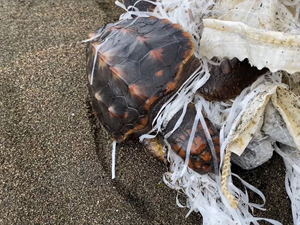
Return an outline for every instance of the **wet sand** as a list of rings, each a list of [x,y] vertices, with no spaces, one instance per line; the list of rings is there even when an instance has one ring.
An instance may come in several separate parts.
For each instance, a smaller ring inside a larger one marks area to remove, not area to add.
[[[63,0],[20,0],[16,1],[0,0],[0,72],[1,76],[0,93],[0,224],[155,224],[202,224],[200,214],[193,213],[186,219],[187,208],[178,208],[175,202],[176,192],[165,186],[162,181],[162,174],[168,169],[147,154],[137,142],[119,146],[117,154],[116,179],[111,181],[111,141],[108,135],[96,122],[87,102],[87,96],[85,68],[85,47],[81,42],[90,33],[106,23],[117,20],[121,10],[115,7],[111,0]],[[284,183],[285,170],[281,159],[276,154],[272,160],[256,170],[242,171],[238,168],[234,168],[244,179],[263,191],[267,199],[266,210],[255,215],[276,219],[286,225],[292,224],[290,203],[285,192]],[[257,197],[250,195],[255,202]]]

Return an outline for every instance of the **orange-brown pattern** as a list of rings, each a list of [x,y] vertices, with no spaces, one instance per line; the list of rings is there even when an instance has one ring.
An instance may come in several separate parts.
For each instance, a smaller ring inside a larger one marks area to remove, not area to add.
[[[89,82],[88,86],[92,101],[97,117],[106,129],[112,133],[114,139],[119,142],[137,138],[151,129],[153,120],[163,104],[167,101],[170,96],[175,93],[186,80],[200,65],[200,61],[194,56],[195,46],[192,36],[177,24],[173,24],[167,19],[162,20],[152,17],[147,18],[138,18],[120,21],[116,24],[110,24],[102,28],[96,33],[92,33],[89,37],[98,37],[88,43],[87,48],[87,75]],[[211,76],[208,82],[197,92],[209,100],[225,100],[239,94],[243,88],[249,85],[260,75],[266,71],[251,67],[247,61],[240,62],[236,59],[230,60],[226,59],[218,66],[211,66],[210,72]],[[200,173],[215,172],[214,160],[219,161],[220,146],[218,133],[211,123],[206,119],[206,123],[212,139],[217,158],[212,157],[212,153],[200,122],[198,123],[194,139],[190,150],[189,167]],[[190,104],[181,126],[167,139],[173,149],[181,158],[185,159],[189,139],[196,112],[195,106]],[[156,139],[146,144],[151,151],[161,155],[163,142]],[[179,111],[168,124],[163,133],[167,133],[172,130],[180,115]],[[134,2],[136,0],[125,0],[125,3]]]
[[[188,166],[200,174],[204,174],[210,172],[214,172],[214,166],[212,154],[206,137],[202,125],[200,121],[199,121],[196,129],[195,136],[192,142],[189,159]],[[172,148],[181,158],[185,159],[189,140],[191,136],[191,131],[196,113],[195,105],[191,104],[188,107],[188,108],[185,116],[180,127],[167,139],[170,144]],[[217,130],[213,126],[209,120],[205,119],[206,124],[209,129],[210,135],[211,135],[217,157],[217,163],[219,163],[219,157],[220,149],[219,136]],[[172,119],[166,128],[166,132],[172,129],[174,124],[176,123],[181,114],[181,110]]]
[[[153,107],[158,107],[160,101],[164,96],[176,91],[188,76],[190,74],[182,74],[182,70],[184,63],[192,57],[194,53],[194,45],[191,35],[183,30],[180,25],[175,25],[167,20],[160,20],[151,16],[150,18],[137,18],[133,23],[133,20],[125,20],[120,22],[116,25],[111,24],[106,28],[101,28],[101,35],[97,38],[89,43],[87,49],[87,71],[89,79],[91,79],[91,73],[95,74],[91,85],[89,85],[89,90],[92,97],[93,104],[99,119],[108,131],[112,132],[114,137],[117,141],[121,141],[131,138],[137,137],[151,129],[151,125],[153,118],[151,114]],[[97,57],[95,67],[94,60],[95,55]],[[91,38],[97,34],[92,34]]]

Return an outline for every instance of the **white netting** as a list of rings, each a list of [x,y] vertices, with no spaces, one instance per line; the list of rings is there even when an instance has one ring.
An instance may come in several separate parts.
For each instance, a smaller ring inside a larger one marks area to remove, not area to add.
[[[185,206],[189,208],[190,210],[188,214],[193,211],[202,213],[203,219],[203,224],[210,225],[248,225],[253,224],[257,225],[259,220],[264,220],[277,225],[282,224],[270,219],[257,218],[251,215],[251,211],[255,208],[261,209],[262,205],[258,205],[249,203],[247,191],[244,193],[240,190],[236,188],[234,189],[241,199],[237,209],[236,210],[232,208],[226,198],[224,197],[220,188],[219,178],[213,175],[201,175],[187,168],[185,175],[181,176],[182,172],[185,168],[184,163],[181,158],[176,155],[173,151],[169,151],[169,159],[171,163],[170,172],[164,174],[164,182],[172,189],[180,190],[188,196]],[[243,180],[244,185],[248,187],[249,189],[255,191],[264,201],[265,199],[261,192]],[[178,207],[183,207],[183,205],[177,201]]]
[[[170,100],[165,103],[153,122],[153,128],[149,134],[144,134],[141,138],[151,138],[164,129],[169,121],[182,108],[182,114],[172,131],[167,134],[168,137],[181,123],[187,107],[188,103],[194,101],[196,105],[197,113],[194,124],[201,120],[203,126],[202,111],[209,118],[220,131],[221,155],[221,169],[227,149],[241,155],[249,143],[260,145],[259,141],[264,140],[264,146],[274,147],[273,142],[281,140],[270,128],[277,118],[282,117],[287,126],[279,126],[284,135],[289,138],[288,142],[293,146],[300,146],[297,125],[299,130],[300,123],[299,117],[300,99],[293,94],[289,94],[294,100],[288,101],[282,96],[291,92],[281,82],[281,72],[275,72],[279,69],[284,69],[290,72],[299,71],[299,58],[300,36],[299,21],[300,1],[282,0],[268,0],[264,1],[258,0],[161,0],[152,3],[156,5],[154,12],[140,12],[135,8],[135,12],[126,12],[119,19],[131,18],[132,14],[145,17],[152,16],[168,19],[174,23],[178,23],[187,31],[191,33],[197,46],[201,45],[195,52],[196,57],[205,56],[209,58],[214,56],[223,57],[237,57],[241,60],[248,57],[251,63],[260,68],[267,66],[274,72],[262,77],[250,87],[245,89],[235,100],[224,102],[208,102],[199,96],[195,96],[195,91],[209,79],[209,60],[201,58],[202,65]],[[262,209],[263,205],[257,205],[249,202],[247,188],[256,193],[265,201],[263,194],[257,189],[241,179],[236,175],[230,173],[230,165],[225,181],[227,191],[238,200],[237,210],[233,208],[230,201],[223,195],[224,187],[221,183],[221,175],[199,175],[187,167],[187,162],[191,144],[190,140],[186,153],[187,157],[185,162],[170,149],[168,158],[171,163],[170,171],[164,175],[164,181],[170,187],[184,192],[187,196],[186,207],[203,215],[203,225],[226,224],[258,224],[258,220],[265,220],[274,224],[281,224],[273,220],[252,217],[251,213],[254,208]],[[292,203],[294,223],[299,225],[300,195],[299,150],[295,149],[291,151],[279,149],[275,145],[275,150],[284,158],[287,169],[286,188]],[[233,185],[231,175],[239,178],[246,188],[244,192]],[[264,113],[272,103],[280,115],[271,117]],[[253,140],[252,136],[256,133],[261,132],[262,128],[270,138],[261,133],[261,139]],[[263,119],[268,116],[268,123],[263,124]],[[126,10],[123,3],[115,2]],[[181,203],[177,201],[178,206],[183,207]],[[193,132],[189,140],[194,137]],[[242,147],[238,143],[243,143]]]
[[[221,176],[201,175],[189,169],[187,165],[191,142],[194,137],[193,131],[190,136],[189,144],[187,150],[187,157],[185,162],[170,150],[169,153],[169,159],[171,163],[171,172],[165,174],[164,179],[168,186],[177,189],[183,190],[188,197],[186,206],[192,211],[200,212],[203,217],[204,224],[231,224],[235,223],[240,224],[258,224],[257,220],[265,220],[275,224],[281,224],[275,221],[252,216],[250,212],[255,208],[262,209],[263,205],[257,205],[249,202],[247,191],[243,192],[232,184],[231,174],[227,178],[226,185],[229,193],[233,193],[238,200],[237,210],[233,208],[230,201],[223,195],[221,181]],[[271,79],[269,75],[261,77],[251,88],[245,89],[239,97],[235,100],[233,104],[208,102],[199,96],[188,95],[190,98],[183,100],[187,95],[184,93],[193,93],[191,90],[203,84],[204,74],[210,74],[204,68],[199,72],[194,74],[198,79],[193,78],[192,83],[189,83],[184,86],[174,95],[172,100],[165,105],[158,115],[153,129],[150,133],[163,129],[165,118],[171,118],[179,109],[186,107],[189,102],[193,100],[196,104],[197,114],[194,125],[200,120],[205,127],[205,123],[201,119],[203,110],[209,119],[213,117],[220,121],[221,132],[221,164],[222,164],[227,144],[230,138],[230,134],[234,132],[238,123],[239,119],[247,109],[247,106],[253,102],[253,100],[266,86],[278,84],[276,79]],[[259,195],[264,201],[264,196],[259,190],[242,180],[242,182],[245,186]],[[142,138],[149,138],[154,137],[147,134],[140,137]],[[181,121],[179,119],[176,126],[179,126]],[[207,140],[211,139],[208,135]],[[185,111],[183,110],[183,116]]]

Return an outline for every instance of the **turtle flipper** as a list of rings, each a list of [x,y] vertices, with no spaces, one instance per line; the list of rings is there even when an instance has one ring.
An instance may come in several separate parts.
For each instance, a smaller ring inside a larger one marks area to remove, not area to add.
[[[215,165],[213,156],[206,137],[204,130],[200,121],[199,120],[196,130],[194,138],[191,146],[188,166],[195,171],[201,174],[205,174],[209,172],[215,172],[214,165]],[[186,153],[196,113],[195,104],[189,104],[187,111],[181,124],[179,128],[173,132],[171,136],[167,138],[167,140],[171,146],[174,151],[185,161]],[[219,135],[217,131],[209,120],[205,119],[206,124],[212,140],[217,158],[217,165],[220,161],[220,150]],[[165,132],[169,132],[177,121],[181,114],[180,110],[173,118],[169,123],[165,131]]]
[[[166,164],[167,164],[167,159],[165,146],[163,145],[163,141],[162,141],[160,136],[157,136],[151,139],[144,139],[142,143],[143,144],[146,151],[150,153],[153,157]]]
[[[240,94],[242,90],[249,86],[260,76],[264,74],[269,71],[267,68],[259,69],[253,66],[251,66],[247,59],[240,61],[236,58],[230,59],[232,60],[226,59],[223,60],[219,66],[212,65],[210,72],[211,75],[209,79],[202,87],[198,89],[197,93],[204,97],[207,101],[223,101],[229,99],[234,98]]]

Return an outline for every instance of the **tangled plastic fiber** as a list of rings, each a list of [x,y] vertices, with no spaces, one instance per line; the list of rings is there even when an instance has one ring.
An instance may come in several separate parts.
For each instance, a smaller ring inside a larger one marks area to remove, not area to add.
[[[256,193],[266,202],[263,193],[230,171],[231,151],[241,156],[248,144],[255,144],[260,146],[263,140],[272,151],[274,150],[283,157],[286,167],[286,189],[292,204],[294,224],[300,224],[300,158],[299,154],[300,144],[300,104],[299,93],[293,93],[286,84],[282,83],[282,76],[300,71],[299,60],[293,60],[299,55],[300,43],[300,26],[299,21],[300,1],[276,0],[222,0],[218,1],[210,0],[160,0],[152,3],[156,6],[153,12],[140,12],[134,5],[126,9],[124,5],[118,1],[115,3],[128,12],[121,15],[120,20],[131,18],[133,14],[143,17],[154,16],[158,18],[168,19],[174,23],[178,23],[187,31],[191,33],[197,46],[195,54],[201,61],[201,65],[182,86],[177,93],[164,104],[153,122],[153,128],[148,134],[142,135],[139,139],[151,138],[165,127],[170,119],[181,109],[183,113],[172,131],[179,127],[189,102],[194,102],[197,110],[194,125],[200,121],[203,127],[214,158],[216,157],[208,130],[205,123],[203,114],[211,120],[220,131],[221,155],[220,171],[216,171],[216,175],[209,174],[201,175],[188,168],[187,164],[195,129],[193,129],[190,137],[185,161],[176,155],[167,143],[170,166],[170,171],[164,174],[163,180],[169,187],[184,193],[188,197],[184,205],[177,198],[177,206],[182,207],[188,207],[190,210],[187,216],[193,211],[202,213],[204,225],[226,224],[259,224],[258,221],[264,220],[277,225],[281,223],[271,219],[253,217],[252,213],[254,208],[263,210],[263,205],[256,204],[249,202],[247,189]],[[214,56],[219,58],[230,57],[237,57],[241,60],[248,57],[251,63],[259,68],[268,67],[270,72],[259,78],[251,87],[244,89],[240,95],[230,102],[209,102],[196,94],[196,90],[204,84],[210,77],[209,68],[212,63],[209,59]],[[263,119],[272,108],[277,116],[273,122],[279,124],[279,128],[282,132],[278,135]],[[232,176],[238,178],[244,185],[245,191],[240,190],[232,183]],[[290,141],[276,146],[275,141],[281,142],[283,134]],[[257,54],[253,58],[253,50]],[[256,132],[262,136],[257,137]],[[243,142],[242,146],[236,144]]]

